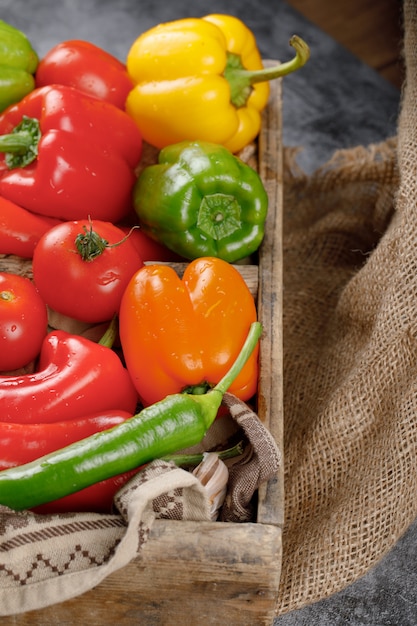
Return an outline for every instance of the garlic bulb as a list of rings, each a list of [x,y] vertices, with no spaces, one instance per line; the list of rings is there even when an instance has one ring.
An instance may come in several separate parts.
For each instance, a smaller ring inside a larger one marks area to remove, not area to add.
[[[204,453],[202,462],[193,470],[193,474],[198,478],[207,491],[210,504],[210,512],[211,520],[214,521],[217,519],[219,511],[225,499],[229,474],[228,468],[214,451],[209,453]]]

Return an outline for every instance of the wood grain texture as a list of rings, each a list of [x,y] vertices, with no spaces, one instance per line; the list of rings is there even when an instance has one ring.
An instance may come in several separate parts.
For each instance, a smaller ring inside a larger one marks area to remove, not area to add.
[[[237,624],[241,626],[268,625],[272,624],[280,571],[281,535],[278,527],[259,524],[220,524],[216,523],[166,522],[159,520],[154,524],[142,557],[131,562],[128,566],[106,578],[98,587],[72,600],[44,609],[2,619],[2,625],[29,626],[73,626],[77,624],[96,624],[102,626],[131,626],[136,623],[145,626],[175,626],[179,624],[214,625]]]
[[[282,270],[283,266],[282,249],[282,215],[283,211],[282,180],[283,165],[281,143],[282,129],[280,84],[275,81],[271,86],[271,104],[264,113],[259,142],[259,172],[268,194],[270,208],[267,219],[265,236],[259,254],[258,309],[258,315],[264,326],[264,335],[260,347],[260,373],[258,389],[258,415],[267,423],[268,427],[282,447],[283,437],[283,382],[282,378],[283,364],[282,360],[283,350],[282,321]],[[259,493],[258,516],[265,523],[282,525],[284,521],[284,473],[282,465],[280,472],[276,479],[261,486]]]

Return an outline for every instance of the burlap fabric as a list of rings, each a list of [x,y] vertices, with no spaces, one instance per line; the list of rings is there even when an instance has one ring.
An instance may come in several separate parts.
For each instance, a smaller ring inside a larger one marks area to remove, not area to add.
[[[135,557],[140,558],[142,549],[148,538],[155,519],[210,521],[210,503],[206,490],[191,472],[176,467],[174,463],[159,460],[152,463],[124,486],[116,495],[114,514],[75,513],[43,516],[27,512],[16,513],[0,505],[0,616],[14,615],[52,605],[79,595],[93,588],[109,575],[128,564]],[[230,432],[236,432],[245,444],[243,455],[231,461],[230,476],[224,505],[220,513],[222,522],[242,522],[253,521],[252,499],[259,484],[277,474],[281,460],[281,453],[272,437],[251,408],[231,394],[225,394],[225,404],[229,409],[229,415],[216,421],[229,420],[229,425],[210,429],[206,438],[211,444],[218,443]]]
[[[389,138],[379,145],[343,151],[308,178],[294,166],[294,153],[286,153],[284,240],[284,304],[285,500],[284,555],[278,609],[281,614],[326,597],[342,589],[369,570],[398,540],[417,515],[417,160],[417,6],[413,0],[404,3],[404,50],[406,73],[396,139]]]

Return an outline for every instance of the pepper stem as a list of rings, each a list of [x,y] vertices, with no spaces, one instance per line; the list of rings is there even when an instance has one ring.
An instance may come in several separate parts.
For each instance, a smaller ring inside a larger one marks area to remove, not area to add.
[[[13,129],[11,133],[0,136],[0,152],[5,153],[5,162],[9,170],[20,167],[24,167],[34,161],[38,155],[38,146],[41,136],[40,126],[39,121],[35,118],[31,118],[23,116],[22,121]]]
[[[166,455],[160,458],[161,460],[172,461],[177,465],[183,467],[197,466],[204,458],[204,453],[186,454],[179,454]],[[244,450],[243,442],[241,441],[234,446],[223,450],[216,451],[216,453],[221,460],[226,460],[241,455]]]
[[[251,71],[244,68],[238,55],[229,54],[226,68],[223,74],[230,84],[231,92],[231,101],[236,107],[240,107],[244,106],[251,92],[252,85],[261,82],[266,82],[286,75],[304,66],[310,57],[310,50],[308,45],[303,39],[294,34],[289,40],[289,44],[294,48],[296,53],[294,58],[289,61],[274,66]]]
[[[111,349],[113,346],[117,336],[118,332],[118,321],[115,315],[110,322],[106,330],[98,342],[99,344]]]
[[[263,332],[263,328],[260,322],[253,322],[250,327],[248,335],[244,343],[238,356],[228,371],[223,377],[212,389],[209,393],[215,391],[219,392],[223,395],[226,393],[233,382],[241,371],[246,362],[247,362]]]
[[[263,328],[260,322],[256,321],[251,324],[247,337],[236,359],[228,371],[219,382],[206,393],[196,395],[192,394],[188,394],[196,403],[200,404],[202,414],[207,430],[211,425],[216,417],[224,395],[239,374],[251,355],[263,331]]]

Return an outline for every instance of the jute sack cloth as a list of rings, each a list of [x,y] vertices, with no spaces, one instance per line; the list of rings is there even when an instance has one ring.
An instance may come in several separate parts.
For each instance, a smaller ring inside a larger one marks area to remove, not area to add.
[[[132,559],[141,557],[142,549],[148,539],[155,519],[210,521],[210,500],[200,481],[190,472],[177,467],[171,462],[157,460],[150,464],[125,485],[116,495],[114,513],[109,514],[87,513],[72,513],[52,515],[36,515],[28,511],[16,512],[0,505],[0,616],[14,615],[56,604],[80,595],[96,586],[108,576],[128,564]],[[231,394],[224,394],[224,404],[228,409],[228,416],[217,420],[207,434],[204,445],[220,444],[234,425],[245,446],[243,454],[231,462],[226,497],[218,518],[223,522],[251,522],[255,513],[253,497],[259,485],[277,474],[281,461],[281,453],[272,437],[251,408]],[[219,424],[226,419],[231,423],[226,426]]]
[[[314,602],[345,588],[375,565],[393,546],[417,515],[417,97],[417,7],[414,0],[406,0],[403,6],[406,76],[395,138],[387,138],[382,144],[338,152],[329,163],[308,177],[296,169],[294,152],[286,152],[284,243],[284,405],[285,513],[282,572],[277,611],[279,615]]]

